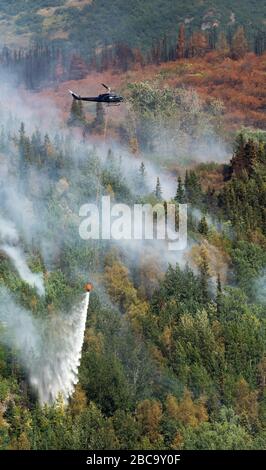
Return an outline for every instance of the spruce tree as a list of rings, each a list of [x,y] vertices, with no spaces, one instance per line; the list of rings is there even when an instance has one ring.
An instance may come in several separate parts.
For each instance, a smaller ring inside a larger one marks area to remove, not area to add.
[[[209,291],[208,287],[209,283],[209,276],[210,278],[209,272],[209,268],[207,251],[203,245],[200,251],[200,253],[201,258],[199,267],[200,275],[200,281],[202,298],[205,303],[207,303],[209,298]]]
[[[184,24],[181,24],[179,28],[178,37],[177,48],[176,52],[177,56],[178,59],[182,59],[185,57],[186,47],[185,31],[185,27]]]
[[[26,136],[24,123],[22,122],[20,127],[19,134],[19,139],[18,143],[19,151],[19,171],[21,176],[20,181],[20,183],[21,187],[25,187],[26,180],[27,166],[27,162],[28,164],[31,160],[31,148],[30,139]]]
[[[105,113],[104,108],[102,103],[97,103],[96,108],[96,116],[94,121],[92,125],[92,129],[93,127],[97,132],[101,132],[104,130],[105,124]]]
[[[183,204],[185,201],[185,192],[181,177],[179,175],[178,180],[178,184],[176,193],[175,200],[178,204]]]
[[[117,171],[117,170],[115,162],[115,156],[111,148],[109,148],[107,154],[106,163],[106,167],[110,175],[116,175]]]
[[[209,46],[211,50],[215,50],[217,46],[217,40],[218,42],[217,33],[217,28],[214,26],[209,32],[208,38],[209,40]]]
[[[236,141],[236,148],[233,156],[231,160],[231,176],[232,174],[239,175],[243,171],[245,164],[245,141],[244,137],[242,133],[240,133],[237,138]]]
[[[186,172],[185,181],[185,191],[187,202],[193,204],[197,204],[201,202],[202,194],[201,186],[199,178],[197,175],[194,171],[189,171],[191,172]]]
[[[144,179],[146,175],[146,171],[144,161],[143,163],[142,161],[139,169],[139,173],[142,179]]]
[[[220,53],[225,56],[229,54],[229,45],[225,34],[222,30],[222,32],[220,32],[218,39],[217,48]]]
[[[73,99],[71,107],[70,114],[68,121],[68,125],[71,126],[76,127],[74,126],[81,127],[85,125],[86,120],[83,108],[83,105],[81,100],[77,100]]]
[[[160,181],[159,177],[157,177],[157,179],[155,191],[155,195],[157,199],[162,200],[162,193]]]
[[[142,161],[141,164],[138,170],[136,178],[136,189],[140,195],[145,193],[146,183],[146,170],[145,165]]]
[[[141,164],[139,168],[139,180],[142,187],[145,183],[146,177],[146,170],[144,162],[141,162]]]
[[[251,139],[249,139],[245,146],[245,164],[248,175],[251,176],[254,172],[255,167],[257,160],[258,147],[256,143]]]
[[[198,225],[198,232],[204,236],[207,236],[208,234],[208,226],[207,221],[205,216],[203,216],[200,221]]]
[[[243,58],[248,50],[248,45],[243,26],[239,26],[237,30],[233,37],[232,41],[231,52],[232,58],[236,60]]]
[[[233,157],[231,160],[230,174],[233,174],[237,176],[244,176],[244,174],[251,176],[254,170],[257,160],[258,149],[258,145],[250,138],[246,143],[243,134],[240,134],[237,139],[236,144],[236,149]]]

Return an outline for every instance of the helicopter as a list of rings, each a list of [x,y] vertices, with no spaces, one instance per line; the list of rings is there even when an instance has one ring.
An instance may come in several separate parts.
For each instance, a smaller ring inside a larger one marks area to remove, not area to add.
[[[117,95],[113,93],[110,87],[102,83],[101,85],[105,88],[106,88],[107,92],[99,95],[96,97],[82,97],[79,95],[70,90],[69,91],[72,96],[75,100],[80,100],[92,102],[103,103],[110,105],[117,106],[119,106],[121,102],[125,99],[121,96]]]

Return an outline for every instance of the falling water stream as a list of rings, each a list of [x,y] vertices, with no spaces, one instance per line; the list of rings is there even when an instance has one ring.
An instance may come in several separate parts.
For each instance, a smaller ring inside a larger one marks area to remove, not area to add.
[[[53,403],[60,394],[65,403],[73,392],[75,384],[78,382],[78,369],[80,364],[87,314],[90,293],[87,291],[80,305],[76,306],[69,315],[55,315],[45,326],[42,333],[41,349],[39,358],[36,358],[36,361],[30,373],[30,383],[37,391],[39,398],[40,404]]]
[[[74,387],[78,380],[78,371],[81,357],[90,293],[84,294],[82,301],[68,313],[55,313],[43,319],[34,317],[30,311],[24,309],[16,303],[9,292],[4,288],[0,288],[0,324],[2,328],[1,339],[15,350],[21,362],[27,371],[30,383],[35,390],[41,404],[53,404],[60,394],[65,404],[74,391]]]

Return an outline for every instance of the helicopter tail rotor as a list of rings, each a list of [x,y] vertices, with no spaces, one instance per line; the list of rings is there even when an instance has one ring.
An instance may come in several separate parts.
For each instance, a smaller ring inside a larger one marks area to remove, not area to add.
[[[77,94],[70,90],[68,90],[69,92],[75,100],[79,100],[80,99],[80,95],[77,95]]]

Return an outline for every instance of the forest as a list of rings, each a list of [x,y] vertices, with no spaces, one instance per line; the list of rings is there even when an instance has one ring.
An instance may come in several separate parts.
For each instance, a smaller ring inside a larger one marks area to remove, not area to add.
[[[166,33],[153,39],[149,48],[137,47],[130,46],[126,41],[114,41],[110,43],[106,40],[99,46],[98,44],[85,53],[78,47],[69,49],[60,44],[44,41],[39,38],[32,42],[30,47],[22,47],[10,48],[5,44],[2,48],[0,55],[0,69],[4,75],[12,75],[17,84],[22,82],[29,90],[37,90],[45,86],[70,80],[79,80],[84,78],[89,74],[111,70],[120,73],[151,65],[156,65],[196,58],[202,59],[209,53],[208,60],[210,62],[216,59],[230,59],[237,61],[244,58],[247,52],[251,52],[260,57],[266,50],[266,32],[262,29],[255,30],[250,39],[249,30],[241,25],[228,26],[222,29],[217,27],[205,30],[198,28],[191,29],[186,23],[179,23],[173,38]]]
[[[133,1],[117,0],[112,0],[111,9],[107,0],[30,0],[19,2],[12,0],[0,0],[0,17],[1,33],[0,38],[3,44],[13,46],[18,45],[28,47],[31,41],[42,40],[51,42],[57,45],[61,44],[69,50],[79,50],[84,58],[91,50],[106,44],[110,45],[120,43],[143,50],[149,49],[156,40],[168,34],[171,39],[175,38],[179,23],[185,22],[190,34],[196,30],[209,31],[228,28],[234,30],[237,26],[242,25],[247,29],[248,36],[251,41],[255,33],[264,31],[265,4],[264,0],[227,0],[205,1],[191,0],[191,2],[166,0],[137,0]]]
[[[12,2],[0,0],[0,30],[9,31],[1,45],[0,62],[1,89],[0,114],[0,450],[261,450],[266,448],[266,211],[265,30],[263,26],[264,2],[242,1],[207,1],[112,1],[112,9],[107,9],[104,1],[73,0]],[[112,204],[125,204],[131,209],[136,204],[161,204],[167,216],[167,204],[187,205],[187,247],[171,253],[166,240],[134,240],[82,239],[80,235],[81,207],[89,202],[99,207],[102,196],[109,196]],[[67,89],[83,94],[97,95],[103,81],[125,99],[119,107],[73,100]]]
[[[233,153],[228,163],[197,163],[190,168],[189,160],[185,161],[176,180],[172,201],[189,204],[189,246],[182,261],[169,261],[167,251],[162,248],[158,258],[155,246],[132,248],[131,254],[126,247],[102,241],[88,243],[79,239],[77,213],[80,204],[94,197],[96,193],[111,195],[112,200],[129,203],[162,200],[165,189],[159,166],[155,188],[149,186],[149,165],[135,157],[135,164],[128,169],[127,157],[112,149],[88,145],[92,135],[103,131],[104,112],[97,110],[96,123],[84,124],[84,110],[73,101],[66,134],[43,135],[38,129],[29,135],[26,125],[8,121],[3,114],[0,144],[2,169],[8,165],[10,184],[15,182],[21,201],[26,197],[34,217],[41,213],[43,222],[31,234],[29,242],[23,222],[18,222],[23,229],[20,235],[32,272],[44,272],[45,296],[40,298],[36,290],[21,279],[5,253],[1,251],[0,276],[2,300],[6,289],[14,301],[38,319],[57,316],[60,309],[68,310],[80,297],[88,271],[95,284],[89,308],[78,383],[67,407],[59,396],[54,404],[41,406],[27,378],[27,368],[21,359],[21,350],[12,343],[1,343],[0,431],[2,449],[262,449],[265,445],[265,376],[266,372],[265,343],[265,182],[266,144],[260,134],[240,134],[236,137]],[[160,123],[166,118],[171,132],[169,109],[173,109],[173,94],[165,92],[165,105],[158,116],[156,104],[160,91],[153,89],[154,106],[145,107],[145,83],[130,86],[131,111],[136,121],[133,137],[130,127],[133,117],[129,116],[123,134],[129,147],[136,138],[142,155],[153,154],[158,128],[152,113],[156,114]],[[218,132],[219,111],[198,110],[202,119],[195,119],[194,105],[180,90],[173,121],[195,122],[184,133],[183,139],[191,149],[187,136],[202,140],[208,135],[210,126]],[[3,175],[1,179],[2,195],[1,216],[5,217],[10,203]],[[73,135],[81,126],[87,130],[81,141]],[[215,173],[223,181],[218,186],[213,183]],[[149,125],[153,131],[148,139],[144,129]],[[64,236],[55,238],[63,226]],[[41,250],[42,240],[46,240],[46,250]],[[182,106],[186,106],[187,114],[183,117]]]

